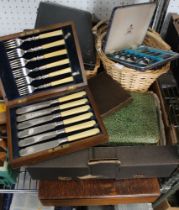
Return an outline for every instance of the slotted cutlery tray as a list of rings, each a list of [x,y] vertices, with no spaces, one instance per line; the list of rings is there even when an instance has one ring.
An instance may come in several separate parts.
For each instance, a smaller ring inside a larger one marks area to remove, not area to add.
[[[108,137],[93,98],[87,86],[80,50],[74,27],[72,23],[66,23],[64,24],[57,24],[39,29],[7,36],[0,38],[0,61],[1,82],[7,106],[9,161],[13,168],[29,165],[73,152],[107,142]]]
[[[54,90],[59,91],[59,89],[67,90],[77,86],[79,87],[86,83],[86,80],[83,74],[84,69],[74,25],[71,23],[67,23],[63,24],[58,24],[52,25],[38,29],[27,31],[6,36],[0,38],[0,55],[1,59],[0,66],[1,84],[6,101],[13,103],[18,103],[18,101],[30,100],[41,95],[45,95],[49,94],[49,91]]]

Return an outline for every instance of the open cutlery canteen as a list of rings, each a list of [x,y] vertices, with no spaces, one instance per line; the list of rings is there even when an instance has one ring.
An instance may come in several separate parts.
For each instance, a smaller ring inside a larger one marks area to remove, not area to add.
[[[103,123],[99,114],[93,98],[88,88],[85,76],[83,63],[79,45],[73,24],[68,23],[57,24],[42,28],[19,33],[2,38],[0,36],[0,55],[2,62],[0,62],[0,74],[2,83],[9,107],[8,112],[9,143],[10,150],[9,160],[14,168],[25,166],[30,164],[66,154],[93,146],[107,141],[108,137]]]

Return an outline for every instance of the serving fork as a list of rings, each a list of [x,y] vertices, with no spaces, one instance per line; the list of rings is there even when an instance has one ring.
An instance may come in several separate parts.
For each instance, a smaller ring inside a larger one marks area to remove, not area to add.
[[[65,49],[61,50],[59,50],[54,52],[48,53],[40,56],[34,57],[30,59],[20,58],[18,58],[9,62],[12,69],[21,68],[21,67],[25,67],[28,63],[41,60],[50,58],[58,56],[67,54],[67,50]]]
[[[27,85],[22,87],[18,89],[18,91],[21,96],[26,95],[32,93],[37,90],[42,89],[49,87],[51,87],[61,85],[67,83],[73,82],[74,80],[73,76],[71,76],[69,77],[55,81],[35,87],[31,85]]]
[[[4,42],[4,45],[7,50],[13,49],[14,48],[21,47],[24,42],[34,41],[48,38],[58,36],[63,35],[63,31],[61,30],[56,30],[56,31],[45,33],[35,36],[30,37],[25,39],[18,38],[9,40]]]
[[[26,50],[24,50],[20,48],[16,48],[11,50],[7,52],[7,55],[9,59],[13,59],[23,57],[25,54],[33,52],[42,50],[52,48],[52,47],[64,45],[65,43],[64,39],[61,39],[63,40],[59,40],[51,43],[46,44],[36,47]]]
[[[64,69],[63,69],[53,72],[50,73],[42,76],[38,76],[34,78],[32,78],[28,76],[22,77],[16,80],[16,84],[18,88],[21,87],[28,85],[30,85],[35,81],[47,79],[62,75],[69,73],[71,73],[71,68],[69,67]],[[72,75],[74,76],[79,75],[79,72],[73,72]]]
[[[48,69],[59,66],[67,64],[71,63],[70,62],[68,58],[65,59],[51,63],[45,65],[32,69],[30,69],[26,67],[20,68],[12,71],[14,78],[18,78],[30,75],[32,72],[36,72]]]

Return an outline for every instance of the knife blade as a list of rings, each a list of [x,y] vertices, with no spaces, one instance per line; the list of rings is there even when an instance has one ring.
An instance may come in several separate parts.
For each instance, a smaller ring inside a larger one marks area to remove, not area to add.
[[[27,147],[19,150],[19,155],[21,156],[25,156],[29,155],[46,150],[54,148],[58,146],[63,143],[68,142],[70,142],[85,138],[99,134],[100,132],[99,128],[92,128],[94,129],[90,129],[87,131],[82,132],[77,134],[71,135],[65,138],[61,138],[57,140],[51,141],[44,143],[39,144]]]
[[[57,99],[52,100],[48,101],[44,101],[44,102],[37,103],[23,107],[19,108],[16,110],[16,114],[18,114],[18,115],[30,112],[44,108],[45,108],[57,103],[61,103],[75,99],[81,98],[85,96],[86,96],[86,92],[85,91],[82,91],[68,95],[60,97]]]
[[[33,135],[37,134],[42,133],[49,130],[54,129],[54,128],[63,124],[61,120],[60,122],[48,123],[40,126],[34,127],[20,131],[17,133],[18,137],[19,138],[23,138]],[[90,110],[90,106],[88,105],[84,105],[86,106],[83,106],[76,108],[66,111],[62,112],[64,113],[61,112],[62,115],[61,116],[63,115],[63,117],[67,116],[71,116],[71,115],[80,113],[89,111]]]
[[[70,108],[81,105],[85,104],[89,101],[85,98],[82,99],[66,103],[53,107],[37,111],[24,114],[21,115],[16,117],[17,122],[22,122],[27,121],[31,119],[46,115],[47,115],[57,110],[63,110],[69,108]]]
[[[23,147],[31,145],[37,143],[54,138],[59,135],[63,133],[69,133],[75,131],[77,131],[88,128],[93,127],[96,125],[96,121],[94,120],[90,120],[92,121],[85,122],[75,125],[67,127],[66,127],[63,129],[53,131],[30,137],[24,139],[19,141],[18,144],[21,147]]]

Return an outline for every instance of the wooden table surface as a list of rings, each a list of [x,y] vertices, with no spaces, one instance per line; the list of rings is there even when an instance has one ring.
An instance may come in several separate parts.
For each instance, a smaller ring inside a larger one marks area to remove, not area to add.
[[[153,202],[157,199],[160,194],[160,190],[158,180],[155,178],[151,178],[149,179],[139,179],[117,180],[119,181],[113,180],[82,180],[58,181],[40,181],[39,190],[39,198],[44,205],[67,206],[77,206],[100,205],[113,205],[123,203],[140,203]]]

